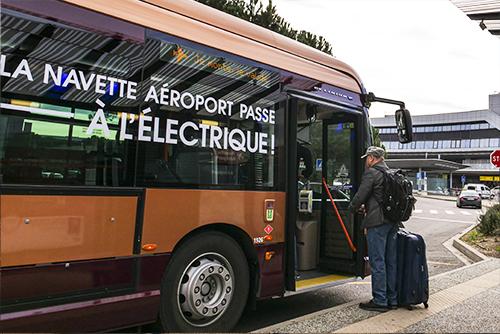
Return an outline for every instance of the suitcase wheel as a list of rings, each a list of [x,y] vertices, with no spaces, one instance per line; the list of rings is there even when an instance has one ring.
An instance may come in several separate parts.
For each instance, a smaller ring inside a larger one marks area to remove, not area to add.
[[[429,306],[427,302],[425,302],[424,305],[425,308],[428,308]]]
[[[413,309],[414,308],[410,305],[408,305],[407,308],[407,310],[412,311]]]

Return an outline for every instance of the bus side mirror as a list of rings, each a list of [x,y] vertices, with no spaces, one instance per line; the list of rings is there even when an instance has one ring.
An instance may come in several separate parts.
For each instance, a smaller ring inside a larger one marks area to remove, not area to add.
[[[400,143],[408,143],[412,141],[412,122],[410,113],[406,108],[401,108],[395,112],[395,116],[398,138]]]

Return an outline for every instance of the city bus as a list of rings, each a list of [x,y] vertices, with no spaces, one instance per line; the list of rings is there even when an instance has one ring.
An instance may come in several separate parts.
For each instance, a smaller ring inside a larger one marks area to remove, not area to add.
[[[144,0],[1,0],[0,209],[1,222],[0,321],[1,331],[99,331],[112,330],[159,321],[164,331],[190,332],[231,330],[245,309],[255,307],[259,300],[285,296],[352,281],[369,273],[360,215],[349,213],[348,204],[358,187],[364,167],[360,157],[372,141],[368,110],[371,102],[386,102],[399,105],[395,120],[401,142],[411,139],[411,119],[402,102],[378,98],[365,90],[357,73],[348,65],[318,51],[270,31],[192,1]]]

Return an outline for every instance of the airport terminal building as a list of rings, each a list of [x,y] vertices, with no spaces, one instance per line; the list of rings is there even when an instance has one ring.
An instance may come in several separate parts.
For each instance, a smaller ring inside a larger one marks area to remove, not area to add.
[[[490,163],[490,154],[496,149],[500,149],[500,94],[489,95],[489,109],[453,113],[413,116],[413,142],[406,144],[400,144],[397,139],[393,115],[382,118],[371,118],[372,125],[379,129],[381,141],[388,151],[388,165],[393,168],[400,168],[406,170],[409,176],[414,182],[415,189],[439,193],[448,193],[452,189],[461,188],[464,183],[482,183],[491,187],[500,185],[500,170]]]

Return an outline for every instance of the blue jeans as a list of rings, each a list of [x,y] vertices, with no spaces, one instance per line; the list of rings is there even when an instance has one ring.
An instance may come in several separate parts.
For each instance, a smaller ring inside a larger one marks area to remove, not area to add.
[[[398,224],[383,224],[378,226],[367,229],[367,235],[368,253],[371,269],[372,290],[373,300],[375,304],[386,306],[389,305],[397,305],[397,292],[396,288],[397,270],[397,238]]]

